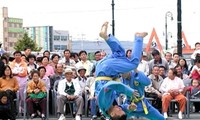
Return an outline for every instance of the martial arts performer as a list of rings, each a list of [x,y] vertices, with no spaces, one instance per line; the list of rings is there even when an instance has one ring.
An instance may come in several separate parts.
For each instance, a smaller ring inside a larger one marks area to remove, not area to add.
[[[137,96],[139,95],[138,92],[120,82],[112,81],[110,81],[103,85],[101,90],[99,91],[99,95],[97,101],[102,112],[106,117],[110,117],[111,119],[112,120],[126,120],[126,112],[130,112],[136,110],[137,106],[133,103],[129,104],[124,104],[121,106],[117,105],[116,100],[116,98],[118,98],[120,94],[125,94],[129,100],[133,98],[133,96]]]
[[[122,79],[121,77],[122,83],[123,83],[128,86],[135,90],[137,90],[139,94],[139,97],[135,97],[132,99],[128,99],[124,102],[127,104],[131,104],[133,102],[137,105],[137,109],[136,110],[132,112],[128,112],[126,109],[125,112],[127,115],[127,117],[135,116],[140,117],[144,117],[149,119],[150,120],[165,120],[164,116],[156,109],[152,106],[144,96],[144,90],[145,86],[146,86],[150,85],[151,81],[150,80],[143,72],[136,70],[134,70],[134,71],[123,74],[122,75]]]
[[[100,38],[101,36],[107,43],[111,49],[112,53],[112,54],[106,57],[105,57],[100,61],[98,63],[96,67],[96,74],[95,93],[98,97],[98,94],[103,85],[112,80],[115,81],[119,80],[119,74],[122,73],[126,73],[137,68],[138,65],[141,57],[142,48],[143,44],[143,38],[148,35],[147,34],[146,32],[140,33],[136,33],[135,35],[135,39],[133,44],[133,48],[131,58],[129,59],[126,57],[124,48],[122,47],[120,43],[115,37],[111,35],[107,35],[108,22],[105,22],[102,26],[100,34]]]

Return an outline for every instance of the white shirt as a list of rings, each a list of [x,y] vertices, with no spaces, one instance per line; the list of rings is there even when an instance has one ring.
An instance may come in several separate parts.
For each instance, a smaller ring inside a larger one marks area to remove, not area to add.
[[[141,61],[140,62],[137,69],[140,71],[144,72],[145,75],[149,75],[149,66],[147,61],[143,60]]]
[[[66,61],[65,57],[61,59],[61,61],[60,59],[58,63],[64,64],[65,67],[75,67],[76,62],[72,59],[69,59],[69,65],[66,65]]]
[[[89,76],[91,72],[93,67],[93,63],[88,60],[86,62],[80,61],[77,63],[76,63],[75,67],[77,68],[75,69],[79,69],[82,65],[86,70],[86,72],[85,76]]]
[[[174,80],[172,80],[167,77],[163,80],[163,81],[160,87],[160,91],[163,93],[168,93],[166,92],[172,89],[179,89],[180,93],[182,91],[185,86],[184,85],[183,80],[179,79],[181,78],[175,77]]]
[[[75,91],[74,95],[76,96],[80,96],[81,94],[81,89],[80,85],[78,81],[74,79],[71,80],[71,82],[69,82],[65,79],[61,80],[60,80],[58,84],[58,88],[57,92],[60,96],[61,95],[67,96],[68,95],[65,91],[66,86],[66,82],[68,86],[71,86],[72,84],[73,83]]]

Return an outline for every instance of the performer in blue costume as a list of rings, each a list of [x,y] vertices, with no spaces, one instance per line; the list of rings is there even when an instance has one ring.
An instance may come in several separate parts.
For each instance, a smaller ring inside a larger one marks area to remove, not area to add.
[[[125,94],[129,100],[133,98],[133,96],[138,96],[138,92],[136,92],[131,88],[127,86],[120,82],[113,81],[109,81],[111,82],[107,82],[104,86],[103,84],[102,88],[99,93],[99,99],[97,99],[98,105],[99,103],[99,108],[101,109],[103,113],[106,117],[110,117],[111,119],[112,120],[126,120],[126,112],[130,112],[136,109],[137,106],[133,103],[129,104],[123,104],[122,106],[118,106],[115,101],[115,99],[121,94]]]
[[[127,115],[127,117],[133,116],[149,118],[147,119],[152,120],[165,120],[164,116],[148,102],[144,96],[144,90],[145,86],[146,86],[150,85],[151,81],[150,80],[144,73],[140,71],[134,70],[134,71],[126,73],[122,75],[122,79],[121,79],[124,84],[132,88],[133,89],[138,91],[139,95],[139,97],[135,97],[132,99],[127,99],[126,104],[131,104],[133,102],[137,105],[137,109],[133,112],[129,112],[125,110],[125,112]]]
[[[102,26],[100,34],[100,38],[101,36],[107,43],[111,49],[112,53],[111,55],[105,57],[100,61],[98,63],[96,67],[96,77],[95,90],[95,94],[98,98],[98,94],[104,84],[108,83],[107,82],[112,80],[117,81],[117,78],[119,82],[119,74],[122,73],[126,73],[137,68],[138,65],[141,57],[142,48],[143,44],[143,38],[148,35],[147,34],[146,32],[140,33],[136,33],[135,36],[135,41],[134,39],[132,54],[131,59],[128,59],[125,54],[125,50],[124,49],[120,43],[115,37],[111,35],[107,35],[108,22],[105,22]]]

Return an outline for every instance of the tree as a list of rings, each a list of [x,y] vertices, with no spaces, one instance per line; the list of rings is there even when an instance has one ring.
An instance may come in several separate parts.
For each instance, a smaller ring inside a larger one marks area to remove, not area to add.
[[[19,39],[18,40],[15,45],[14,48],[14,49],[19,51],[23,51],[25,47],[27,47],[31,48],[32,51],[39,51],[43,48],[39,47],[38,46],[35,42],[35,41],[30,38],[27,33],[24,33],[23,37]]]

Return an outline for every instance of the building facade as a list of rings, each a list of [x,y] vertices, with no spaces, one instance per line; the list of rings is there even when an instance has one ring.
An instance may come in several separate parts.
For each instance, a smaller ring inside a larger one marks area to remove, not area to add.
[[[42,49],[42,51],[49,50],[49,51],[53,51],[53,26],[34,26],[32,27],[24,27],[24,31],[27,32],[30,38],[35,41],[39,48],[40,46]]]
[[[71,36],[70,38],[69,33],[68,31],[58,30],[54,30],[53,35],[54,36],[53,43],[53,47],[54,51],[62,51],[66,49],[71,49],[71,41],[70,43],[71,39],[70,40]]]
[[[8,9],[7,7],[3,7],[0,11],[0,41],[2,44],[2,48],[6,50],[7,51],[14,51],[14,46],[17,41],[17,40],[21,38],[23,34],[23,19],[17,18],[8,17]]]

